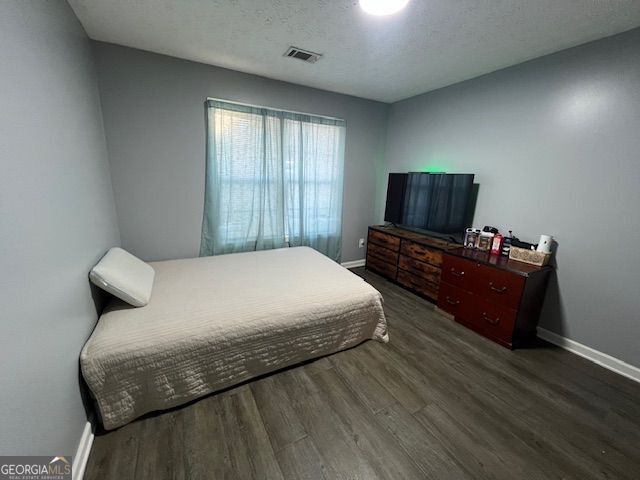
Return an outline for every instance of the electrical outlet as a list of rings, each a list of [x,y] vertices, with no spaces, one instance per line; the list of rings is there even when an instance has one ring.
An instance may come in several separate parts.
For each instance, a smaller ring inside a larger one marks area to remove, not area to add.
[[[358,243],[358,247],[360,248],[364,248],[365,243],[365,239],[364,238],[360,238]]]

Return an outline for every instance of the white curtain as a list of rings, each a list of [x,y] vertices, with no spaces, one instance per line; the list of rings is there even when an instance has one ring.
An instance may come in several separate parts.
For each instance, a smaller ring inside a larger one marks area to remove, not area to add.
[[[207,103],[207,166],[204,214],[200,255],[204,256],[235,252],[304,245],[310,246],[339,262],[341,253],[342,201],[345,130],[344,120],[294,113],[213,100]]]

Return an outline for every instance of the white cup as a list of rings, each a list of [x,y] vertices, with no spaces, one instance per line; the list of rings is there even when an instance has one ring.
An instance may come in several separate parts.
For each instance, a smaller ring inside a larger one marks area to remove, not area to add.
[[[546,253],[551,253],[551,246],[553,239],[553,237],[549,235],[541,235],[539,241],[537,248],[538,253],[539,252]]]

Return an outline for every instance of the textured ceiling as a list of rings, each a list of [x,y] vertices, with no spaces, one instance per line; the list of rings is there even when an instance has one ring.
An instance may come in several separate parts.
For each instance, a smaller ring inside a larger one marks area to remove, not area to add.
[[[91,38],[323,89],[386,102],[392,102],[467,79],[543,55],[640,26],[640,0],[411,0],[406,9],[390,17],[373,17],[362,12],[355,0],[68,0]],[[323,58],[314,65],[282,56],[289,44],[323,54]]]

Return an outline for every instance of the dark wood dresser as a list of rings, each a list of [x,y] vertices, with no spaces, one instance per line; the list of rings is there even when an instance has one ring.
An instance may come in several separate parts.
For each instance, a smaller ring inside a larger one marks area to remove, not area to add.
[[[539,267],[483,252],[461,248],[446,251],[443,258],[441,282],[438,299],[438,307],[454,316],[455,320],[505,347],[512,348],[535,336],[539,316],[542,305],[551,267]]]
[[[458,244],[423,234],[394,227],[378,226],[370,226],[368,232],[366,268],[375,272],[423,297],[435,302],[438,298],[444,250],[457,247]]]

